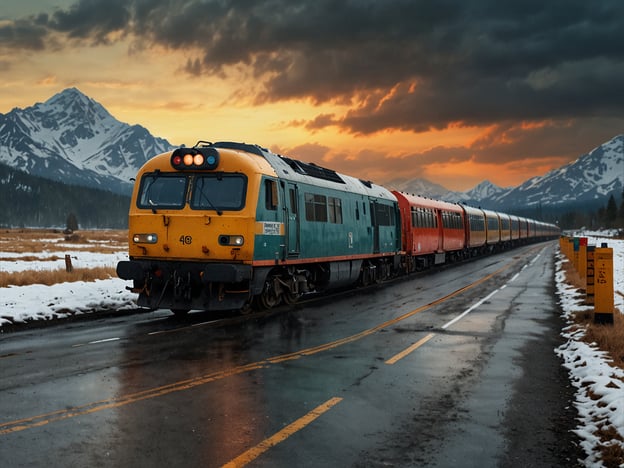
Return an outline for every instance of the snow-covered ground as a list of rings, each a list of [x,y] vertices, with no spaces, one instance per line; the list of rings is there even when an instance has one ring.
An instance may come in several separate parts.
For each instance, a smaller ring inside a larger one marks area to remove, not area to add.
[[[582,445],[587,455],[585,465],[593,467],[603,467],[597,449],[599,442],[596,432],[602,426],[612,426],[624,441],[624,370],[609,365],[609,357],[594,346],[586,344],[582,339],[584,332],[571,324],[573,314],[586,309],[582,294],[575,288],[566,283],[563,265],[567,260],[558,253],[556,278],[557,290],[564,315],[571,323],[561,332],[567,342],[554,351],[562,357],[565,367],[569,370],[572,383],[577,389],[576,406],[579,413],[579,421],[576,433],[582,438]],[[135,308],[136,295],[126,290],[128,282],[115,278],[90,282],[69,282],[51,286],[37,285],[0,288],[0,333],[3,325],[34,320],[59,318],[101,310],[117,310]],[[0,253],[0,271],[22,271],[26,269],[63,269],[64,265],[65,246],[59,244],[59,251],[48,251],[36,254],[39,258],[58,258],[51,261],[19,261],[14,258],[27,254]],[[589,245],[599,245],[604,242],[614,249],[614,273],[615,307],[624,313],[624,240],[612,240],[589,233],[577,233],[589,238]],[[74,267],[115,266],[118,261],[126,258],[126,252],[96,253],[73,251],[71,255]],[[613,444],[624,446],[623,442],[613,440]]]
[[[601,467],[606,466],[601,462],[599,447],[607,445],[619,445],[624,451],[624,393],[624,370],[610,365],[611,359],[606,353],[601,351],[593,344],[588,344],[583,341],[585,330],[573,324],[573,315],[578,312],[594,310],[584,304],[584,295],[577,289],[566,282],[563,266],[568,260],[559,253],[557,261],[556,283],[563,314],[569,324],[562,332],[562,336],[567,340],[565,344],[559,347],[556,351],[564,361],[564,366],[569,370],[571,381],[576,390],[576,398],[575,405],[578,411],[578,425],[575,431],[581,439],[581,444],[587,456],[583,463],[589,467]],[[578,233],[588,239],[588,244],[598,246],[606,242],[613,250],[614,280],[614,307],[624,313],[624,240],[615,240],[596,236],[591,233]],[[610,437],[611,441],[605,444],[597,435],[599,431],[618,434]]]
[[[119,310],[135,308],[137,295],[126,290],[130,283],[117,277],[93,282],[66,282],[49,286],[38,284],[26,286],[11,286],[0,289],[0,333],[3,325],[38,320],[47,320],[103,310]],[[65,254],[70,254],[73,268],[115,267],[118,261],[127,259],[127,252],[110,249],[111,253],[96,253],[80,249],[89,249],[90,244],[70,244],[58,243],[53,246],[59,249],[33,253],[0,252],[0,272],[16,272],[46,270],[65,270]],[[29,260],[34,256],[38,260]],[[101,250],[108,250],[105,245]],[[48,243],[52,240],[44,240]]]

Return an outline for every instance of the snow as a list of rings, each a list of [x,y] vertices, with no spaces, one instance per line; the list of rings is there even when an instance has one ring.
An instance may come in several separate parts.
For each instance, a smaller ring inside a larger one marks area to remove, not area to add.
[[[560,356],[569,372],[572,384],[577,390],[574,404],[578,411],[578,425],[575,431],[587,456],[582,462],[589,467],[603,467],[598,449],[600,441],[596,433],[603,426],[612,426],[624,441],[624,370],[611,366],[609,356],[594,345],[585,343],[582,339],[585,331],[572,323],[573,313],[590,309],[583,304],[583,294],[566,282],[563,266],[567,260],[558,252],[556,277],[557,293],[564,317],[568,320],[568,325],[561,331],[566,342],[554,351]],[[126,290],[129,282],[116,278],[91,282],[67,282],[51,286],[37,285],[0,288],[0,333],[3,325],[36,320],[46,320],[102,310],[121,310],[134,308],[137,295]],[[617,309],[624,312],[624,240],[616,240],[597,237],[595,233],[576,233],[588,237],[590,245],[599,245],[604,242],[614,249],[614,302]],[[0,271],[21,271],[26,263],[33,269],[55,269],[64,268],[64,244],[58,243],[59,251],[53,250],[35,254],[39,257],[60,257],[54,261],[18,262],[15,257],[29,255],[0,252]],[[114,266],[120,260],[126,258],[126,252],[94,253],[73,250],[72,255],[74,266]],[[624,443],[614,439],[611,444],[621,446],[624,450]]]
[[[117,277],[93,282],[67,282],[48,286],[40,284],[25,286],[11,286],[0,289],[0,333],[3,325],[38,320],[49,320],[104,310],[123,310],[136,308],[137,294],[127,291],[128,282]],[[65,254],[70,252],[73,268],[115,267],[118,261],[127,259],[127,252],[113,250],[109,253],[95,253],[80,249],[88,249],[90,244],[66,244],[55,239],[41,239],[46,243],[58,242],[53,247],[60,249],[33,253],[0,252],[0,271],[9,273],[33,270],[65,270]],[[38,260],[19,260],[35,256]],[[106,246],[98,247],[102,251]]]
[[[603,467],[598,448],[606,443],[600,441],[596,434],[601,429],[614,430],[624,441],[624,370],[610,365],[611,359],[607,353],[599,350],[595,344],[588,344],[583,341],[585,330],[574,324],[572,317],[577,312],[590,311],[594,308],[584,305],[584,294],[566,282],[563,266],[569,260],[559,253],[557,261],[556,284],[560,303],[568,326],[563,329],[562,336],[568,341],[554,351],[564,360],[564,366],[568,369],[572,385],[576,388],[576,400],[574,404],[578,412],[578,425],[574,432],[581,438],[581,445],[587,455],[586,459],[582,461],[587,467]],[[597,237],[591,233],[578,233],[584,237],[588,237],[588,244],[600,246],[605,241],[613,250],[614,282],[614,305],[621,313],[624,309],[624,241]],[[624,442],[614,439],[607,443],[614,446],[618,445],[624,450]]]

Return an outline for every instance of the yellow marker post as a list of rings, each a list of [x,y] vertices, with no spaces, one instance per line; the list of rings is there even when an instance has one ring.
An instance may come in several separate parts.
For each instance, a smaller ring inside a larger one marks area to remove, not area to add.
[[[588,239],[585,237],[581,237],[579,242],[578,263],[579,261],[578,268],[578,272],[580,276],[581,280],[583,280],[586,278],[587,262],[587,249]]]
[[[594,323],[613,324],[614,298],[613,273],[613,249],[607,247],[603,243],[601,248],[596,248],[594,256],[595,284],[594,322]]]
[[[574,267],[577,272],[579,271],[579,256],[580,238],[574,236],[573,241],[573,253],[572,260]]]
[[[569,261],[573,263],[574,243],[574,242],[573,238],[568,238],[568,242],[566,248],[566,255],[569,260]]]
[[[595,246],[587,246],[586,278],[586,296],[585,303],[588,305],[594,305],[595,296],[594,277],[594,260]]]

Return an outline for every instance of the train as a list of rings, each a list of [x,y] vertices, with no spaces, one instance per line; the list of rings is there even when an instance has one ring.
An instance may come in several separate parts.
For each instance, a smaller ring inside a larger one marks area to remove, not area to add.
[[[169,309],[178,316],[193,310],[246,310],[250,307],[272,308],[281,304],[293,304],[306,294],[379,283],[394,277],[524,244],[558,237],[561,233],[556,225],[500,212],[441,201],[397,191],[311,163],[307,163],[281,155],[255,144],[199,141],[195,146],[177,148],[149,159],[138,171],[129,208],[129,259],[118,263],[116,271],[120,278],[132,282],[130,290],[138,294],[137,305],[143,307]]]

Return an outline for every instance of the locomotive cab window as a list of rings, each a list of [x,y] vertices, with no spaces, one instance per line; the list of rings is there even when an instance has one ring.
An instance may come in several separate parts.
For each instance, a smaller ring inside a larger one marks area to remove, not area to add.
[[[195,176],[194,185],[192,192],[190,203],[191,208],[197,210],[238,211],[244,208],[245,202],[247,184],[247,180],[245,176],[238,174],[208,174]]]
[[[145,209],[182,209],[185,204],[188,180],[186,175],[157,173],[146,174],[142,177],[139,192],[137,199],[137,207]]]
[[[278,189],[276,181],[269,179],[265,179],[265,204],[267,210],[277,210],[278,204]]]

